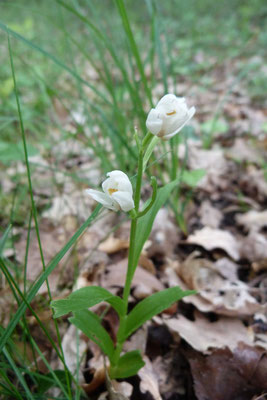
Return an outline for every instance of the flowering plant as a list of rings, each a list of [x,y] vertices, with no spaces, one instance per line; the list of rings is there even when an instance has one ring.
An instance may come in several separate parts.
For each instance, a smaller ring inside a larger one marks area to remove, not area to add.
[[[118,170],[114,170],[114,171],[107,173],[108,178],[102,183],[103,192],[91,189],[87,189],[86,192],[97,201],[104,205],[105,207],[115,211],[121,210],[127,212],[134,208],[133,195],[133,191],[131,183],[127,175],[123,172]]]
[[[166,140],[177,134],[193,115],[195,111],[194,106],[188,110],[184,99],[168,94],[161,99],[156,107],[149,112],[147,120],[147,126],[150,130],[140,143],[136,133],[135,137],[139,153],[137,175],[134,196],[131,182],[124,172],[116,170],[108,173],[108,177],[102,184],[103,192],[88,188],[87,193],[104,206],[111,210],[129,212],[131,224],[127,274],[122,297],[116,296],[107,290],[97,286],[90,286],[82,288],[72,293],[68,298],[51,302],[55,312],[54,317],[58,317],[72,311],[73,315],[69,320],[87,336],[99,345],[102,351],[109,358],[109,374],[111,378],[125,378],[136,374],[144,364],[139,349],[122,354],[124,343],[130,335],[148,320],[160,313],[185,296],[192,294],[195,291],[184,291],[177,286],[165,289],[150,296],[140,302],[128,313],[128,301],[133,277],[138,264],[139,258],[143,247],[150,234],[154,220],[161,206],[166,202],[172,191],[179,184],[180,180],[176,178],[158,190],[156,178],[152,176],[151,183],[153,190],[151,198],[146,202],[141,211],[139,206],[141,194],[142,177],[145,166],[156,144],[152,135],[156,135]],[[100,317],[87,309],[101,302],[105,302],[114,308],[119,317],[119,327],[115,344],[102,324]]]
[[[177,97],[172,94],[167,94],[159,101],[156,107],[151,109],[149,113],[147,118],[146,125],[149,131],[154,135],[158,136],[164,140],[168,140],[177,134],[193,116],[195,113],[195,107],[188,108],[186,104],[185,98],[181,97]]]

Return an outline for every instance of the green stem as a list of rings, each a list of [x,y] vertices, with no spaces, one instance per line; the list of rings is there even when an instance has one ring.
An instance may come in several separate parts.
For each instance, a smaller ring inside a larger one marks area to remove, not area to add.
[[[172,168],[171,171],[171,180],[175,180],[177,176],[178,162],[178,156],[177,152],[178,148],[176,140],[176,136],[174,139],[170,141],[171,149]]]
[[[123,292],[124,312],[120,319],[119,329],[117,335],[117,343],[115,351],[113,358],[113,372],[115,372],[116,366],[118,362],[122,349],[125,340],[124,337],[124,333],[126,325],[127,316],[128,308],[128,299],[130,292],[131,284],[133,276],[133,271],[134,264],[133,266],[134,252],[134,243],[136,236],[137,218],[132,219],[131,226],[129,251],[127,272],[125,284]],[[111,378],[112,376],[112,369],[111,371]]]
[[[126,279],[124,288],[123,292],[124,312],[120,319],[120,324],[117,336],[117,343],[114,355],[112,360],[111,377],[116,374],[116,368],[123,346],[125,340],[124,335],[126,325],[128,309],[128,300],[130,292],[131,284],[133,278],[134,272],[134,244],[136,239],[137,223],[137,217],[132,218],[131,224],[130,239],[129,249],[128,264]],[[139,210],[139,206],[141,194],[141,190],[143,169],[143,156],[145,147],[143,142],[141,148],[139,152],[138,165],[138,169],[136,187],[134,199],[135,209],[135,213],[137,214]]]
[[[149,132],[148,131],[142,142],[142,150],[143,150],[148,146],[151,141],[155,136]]]
[[[141,194],[142,175],[143,173],[143,149],[141,149],[139,153],[138,164],[138,169],[136,186],[135,197],[134,196],[135,211],[138,212],[139,210],[139,206]]]
[[[155,177],[153,175],[151,178],[151,184],[153,188],[153,191],[152,196],[150,202],[144,210],[138,213],[137,217],[139,218],[143,216],[150,210],[154,203],[156,199],[157,195],[157,181]]]
[[[125,308],[127,314],[128,308],[128,296],[129,298],[131,284],[133,273],[132,269],[133,269],[134,249],[134,244],[136,236],[137,222],[137,218],[133,220],[132,221],[131,226],[130,237],[129,254],[128,259],[128,263],[127,274],[124,288],[123,293],[123,300],[125,303]]]

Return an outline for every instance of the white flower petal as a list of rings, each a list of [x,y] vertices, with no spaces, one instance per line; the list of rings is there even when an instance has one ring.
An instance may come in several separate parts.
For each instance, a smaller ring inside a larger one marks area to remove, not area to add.
[[[113,190],[125,191],[128,192],[133,193],[132,185],[127,175],[121,171],[117,170],[108,173],[109,178],[106,179],[102,184],[102,188],[105,193],[110,196],[111,195],[110,190],[113,192]]]
[[[167,94],[159,101],[155,109],[151,109],[149,113],[147,118],[146,125],[148,129],[151,133],[160,137],[164,140],[168,139],[172,137],[177,134],[192,117],[195,112],[195,108],[193,107],[189,110],[187,106],[186,101],[184,97],[177,97],[172,94]]]
[[[133,195],[133,191],[131,183],[127,175],[123,172],[118,170],[114,170],[107,174],[108,178],[102,183],[103,192],[97,190],[89,189],[86,190],[86,193],[93,197],[97,201],[104,205],[106,207],[114,211],[118,211],[121,209],[126,212],[134,208],[134,204],[132,196]]]
[[[131,196],[133,192],[132,185],[129,179],[127,177],[127,181],[126,179],[121,180],[118,184],[118,190],[123,192],[127,192],[131,194]]]
[[[161,130],[162,126],[162,118],[160,118],[160,116],[159,112],[154,109],[151,109],[148,115],[146,122],[146,126],[147,128],[152,134],[157,135],[158,135]]]
[[[117,189],[116,184],[113,179],[109,178],[107,178],[102,184],[102,188],[105,193],[109,196],[109,194],[108,190],[112,188],[113,189]]]
[[[118,209],[114,204],[114,203],[111,198],[111,197],[104,193],[93,189],[87,189],[85,192],[90,195],[93,199],[100,203],[107,208],[111,209],[112,210],[117,211]]]
[[[107,173],[107,176],[113,178],[124,178],[128,179],[127,173],[126,175],[123,171],[118,170],[114,170],[112,171]]]
[[[185,97],[176,97],[176,102],[180,104],[186,104],[186,100]]]
[[[171,138],[177,134],[187,123],[193,116],[194,115],[196,110],[195,107],[191,107],[188,113],[188,115],[184,122],[174,131],[169,134],[166,135],[161,139],[166,140],[167,140]]]
[[[110,172],[109,171],[106,175],[109,177],[102,183],[102,188],[105,193],[109,194],[108,191],[108,189],[118,189],[118,184],[121,179],[128,179],[127,175],[123,172],[119,170],[115,170]]]
[[[132,196],[129,192],[125,192],[117,191],[119,192],[115,192],[112,194],[112,198],[119,204],[121,209],[126,212],[127,212],[134,208],[134,202]]]
[[[171,105],[177,101],[177,97],[173,94],[167,94],[163,96],[158,103],[156,107],[156,108],[160,106],[165,106],[167,107]]]
[[[116,170],[106,174],[110,176],[110,180],[111,178],[116,184],[116,188],[120,191],[126,191],[132,193],[133,192],[132,185],[128,177],[124,172],[117,170]]]

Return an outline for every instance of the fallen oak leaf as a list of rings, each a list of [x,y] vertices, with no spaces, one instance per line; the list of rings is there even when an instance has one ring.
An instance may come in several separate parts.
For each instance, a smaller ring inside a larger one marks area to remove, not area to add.
[[[267,240],[266,235],[263,234],[252,230],[248,235],[249,236],[244,237],[240,244],[240,253],[243,258],[247,259],[252,262],[263,261],[261,260],[267,259]]]
[[[121,250],[127,249],[129,246],[129,241],[118,238],[116,238],[112,235],[111,235],[104,241],[99,245],[98,249],[108,254],[112,254],[117,252]]]
[[[221,275],[217,264],[202,258],[193,258],[199,253],[193,252],[185,261],[185,262],[178,266],[177,271],[179,275],[184,281],[190,289],[194,289],[198,291],[198,297],[201,297],[213,305],[213,311],[226,315],[253,315],[255,312],[264,311],[265,307],[259,303],[257,301],[250,293],[250,289],[248,285],[234,277],[233,281],[225,278]],[[204,309],[203,311],[209,311]]]
[[[174,269],[170,266],[165,270],[165,277],[167,277],[167,282],[169,286],[180,286],[183,290],[194,289],[198,292],[182,299],[183,303],[192,304],[200,311],[205,312],[214,312],[221,315],[230,316],[240,316],[253,315],[257,312],[266,312],[266,305],[259,303],[254,297],[250,295],[251,288],[243,282],[236,279],[233,282],[223,278],[219,273],[217,269],[208,269],[212,264],[209,260],[201,259],[193,259],[189,256],[183,265],[183,269],[178,268]],[[198,268],[204,270],[199,272]],[[185,270],[185,274],[180,272]],[[191,267],[191,261],[193,264]]]
[[[236,218],[237,223],[244,226],[245,227],[247,231],[258,231],[264,227],[267,227],[267,211],[262,211],[250,210],[249,212],[242,214],[237,214],[235,218]]]
[[[153,366],[148,357],[144,356],[145,365],[138,373],[139,378],[141,379],[140,386],[140,392],[144,394],[148,392],[149,393],[153,400],[162,400],[162,398],[159,391],[159,387],[158,378],[153,370]]]
[[[200,217],[200,221],[202,225],[217,229],[218,228],[223,218],[223,215],[221,211],[214,207],[212,205],[209,200],[206,200],[202,202],[199,210],[198,213]]]
[[[127,269],[127,259],[124,259],[118,263],[110,265],[106,269],[106,274],[102,277],[101,282],[101,286],[105,288],[118,287],[122,287],[124,286]],[[144,269],[142,268],[137,268],[133,280],[132,285],[133,289],[139,285],[146,286],[147,292],[151,294],[155,291],[159,291],[164,289],[164,285],[153,275]]]
[[[239,245],[235,237],[229,232],[224,230],[216,229],[208,227],[204,227],[188,237],[186,242],[188,243],[195,244],[201,246],[207,250],[211,251],[215,249],[221,249],[231,256],[234,260],[238,260],[240,258],[239,249]]]
[[[200,169],[204,169],[206,172],[205,176],[201,179],[197,185],[197,187],[202,188],[206,191],[210,192],[214,192],[214,187],[220,187],[225,186],[225,178],[229,169],[228,164],[224,156],[223,152],[219,149],[203,150],[197,145],[191,145],[188,149],[188,162],[189,168],[193,170]]]
[[[243,342],[249,344],[253,344],[253,338],[251,338],[247,329],[239,319],[225,317],[221,317],[217,322],[211,322],[199,312],[195,312],[195,321],[191,321],[180,314],[177,318],[172,318],[164,320],[165,325],[169,328],[172,333],[177,333],[196,350],[209,355],[213,349],[225,348],[227,347],[233,350],[236,348],[239,342]]]

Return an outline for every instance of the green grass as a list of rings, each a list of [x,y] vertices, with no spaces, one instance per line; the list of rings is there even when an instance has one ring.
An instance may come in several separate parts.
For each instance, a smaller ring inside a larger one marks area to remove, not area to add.
[[[1,328],[0,398],[14,399],[47,398],[47,390],[53,386],[59,388],[61,399],[82,398],[82,392],[65,366],[65,371],[54,371],[31,335],[27,321],[26,310],[33,314],[49,343],[64,364],[64,359],[57,325],[41,323],[37,310],[30,305],[37,298],[39,289],[64,256],[98,215],[99,206],[86,221],[79,221],[81,227],[47,266],[43,260],[42,237],[39,231],[41,212],[50,205],[53,196],[62,189],[57,182],[57,172],[62,173],[80,188],[94,184],[80,177],[79,164],[67,168],[59,154],[52,153],[54,147],[70,139],[76,140],[84,151],[90,150],[92,159],[97,161],[102,174],[114,169],[121,169],[134,177],[136,173],[137,154],[133,135],[135,125],[140,136],[146,134],[145,119],[151,105],[174,85],[178,88],[185,81],[197,86],[204,92],[212,88],[210,73],[226,60],[230,62],[240,59],[235,79],[247,85],[251,98],[260,103],[265,93],[262,61],[267,42],[264,24],[267,9],[264,0],[246,1],[237,0],[217,2],[206,0],[199,2],[193,0],[172,2],[107,0],[22,0],[13,2],[1,1],[0,37],[1,41],[0,68],[0,173],[10,180],[13,188],[7,192],[0,186],[0,213],[2,237],[0,243],[0,267],[7,287],[12,291],[14,299],[14,311],[7,326]],[[179,143],[186,142],[187,136],[196,137],[193,128],[186,128],[180,137],[163,146],[146,171],[149,178],[152,173],[160,177],[162,182],[175,179],[178,162],[177,154]],[[44,271],[30,287],[27,281],[27,252],[34,228],[36,232]],[[44,206],[41,198],[35,195],[35,189],[38,185],[38,162],[32,161],[34,154],[49,160],[52,194]],[[13,247],[17,236],[13,227],[24,227],[28,232],[25,261],[22,272],[15,259],[4,258],[3,249]],[[184,194],[178,189],[170,203],[181,226],[185,231],[184,210],[192,195],[191,191],[185,193],[181,202],[176,199]],[[217,104],[211,120],[203,127],[205,148],[213,143],[212,128],[221,115],[223,103],[233,88],[229,88],[223,100]],[[22,337],[25,348],[29,346],[33,362],[16,344]],[[46,365],[48,374],[39,373],[37,360],[40,356]],[[75,112],[80,112],[86,123],[76,122]],[[48,309],[49,295],[42,306]],[[154,96],[160,84],[161,95]],[[200,54],[202,62],[196,62]]]

